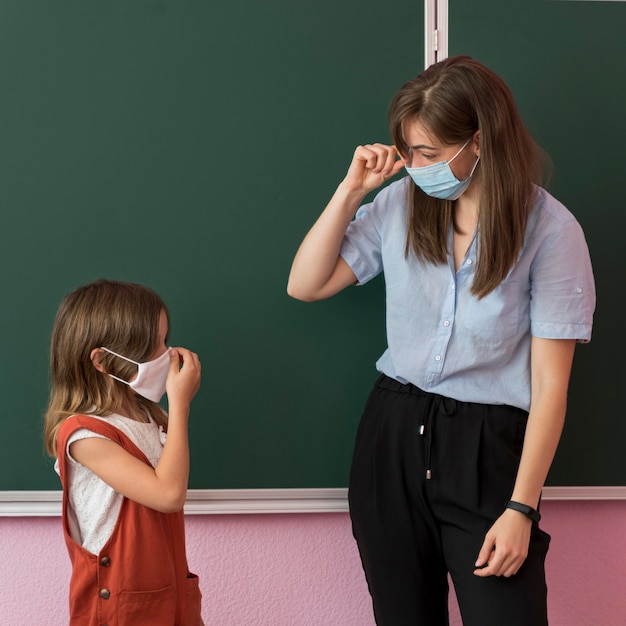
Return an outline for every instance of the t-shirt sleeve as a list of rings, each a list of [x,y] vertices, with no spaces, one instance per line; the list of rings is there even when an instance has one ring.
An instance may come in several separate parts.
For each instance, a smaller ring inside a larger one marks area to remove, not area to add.
[[[70,464],[74,466],[81,465],[70,455],[70,447],[72,443],[79,440],[93,437],[106,439],[106,437],[91,431],[85,428],[80,428],[70,435],[67,441],[65,453]],[[54,468],[55,472],[60,475],[59,458],[55,460]]]
[[[66,451],[67,457],[72,463],[77,464],[77,461],[71,456],[70,451],[70,445],[76,441],[89,438],[98,438],[107,439],[107,438],[99,434],[89,430],[85,428],[80,428],[70,435],[67,442],[67,447]]]

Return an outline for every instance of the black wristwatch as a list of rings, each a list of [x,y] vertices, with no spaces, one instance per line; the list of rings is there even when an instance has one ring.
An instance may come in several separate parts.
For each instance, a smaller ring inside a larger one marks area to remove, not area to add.
[[[515,510],[525,515],[529,518],[534,522],[538,523],[540,521],[541,517],[540,513],[535,509],[525,504],[524,504],[511,500],[507,503],[506,508]]]

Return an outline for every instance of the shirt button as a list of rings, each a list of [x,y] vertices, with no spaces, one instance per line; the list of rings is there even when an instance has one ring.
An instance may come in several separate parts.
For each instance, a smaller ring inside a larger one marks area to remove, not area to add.
[[[443,323],[444,326],[448,327],[450,324],[449,320],[445,320]]]
[[[576,290],[577,293],[579,294],[583,292],[583,289],[581,287],[577,287]]]
[[[467,261],[467,265],[471,265],[473,263],[472,259],[468,259]]]
[[[436,355],[435,358],[436,361],[441,361],[441,357],[442,358],[440,355]]]
[[[100,590],[99,593],[100,598],[105,599],[105,600],[110,598],[110,592],[108,589],[104,588]]]
[[[104,567],[109,567],[111,563],[111,561],[109,557],[108,556],[104,556],[100,558],[100,565]]]

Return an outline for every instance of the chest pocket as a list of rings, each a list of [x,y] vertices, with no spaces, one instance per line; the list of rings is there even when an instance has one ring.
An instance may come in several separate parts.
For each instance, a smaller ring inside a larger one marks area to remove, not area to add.
[[[520,313],[519,304],[520,296],[519,292],[520,284],[517,280],[500,284],[495,290],[480,300],[472,296],[468,296],[463,323],[464,330],[470,333],[473,339],[482,342],[497,342],[505,340],[515,335],[518,330]]]

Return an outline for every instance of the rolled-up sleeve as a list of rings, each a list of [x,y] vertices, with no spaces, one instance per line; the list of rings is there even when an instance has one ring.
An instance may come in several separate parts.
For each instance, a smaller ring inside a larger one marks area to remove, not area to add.
[[[561,228],[550,237],[533,263],[531,289],[531,331],[534,336],[545,338],[564,339],[574,339],[581,343],[590,342],[596,299],[595,286],[590,255],[583,231],[578,222],[572,218],[563,223]]]
[[[340,251],[340,255],[348,264],[357,278],[359,284],[364,284],[371,280],[383,271],[382,248],[383,231],[385,227],[386,216],[390,206],[394,206],[400,193],[404,198],[406,185],[403,180],[390,185],[379,192],[373,202],[363,205],[357,212],[355,218],[348,226]]]

